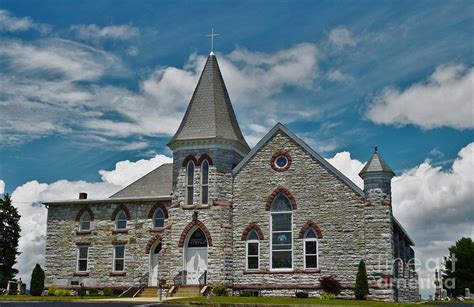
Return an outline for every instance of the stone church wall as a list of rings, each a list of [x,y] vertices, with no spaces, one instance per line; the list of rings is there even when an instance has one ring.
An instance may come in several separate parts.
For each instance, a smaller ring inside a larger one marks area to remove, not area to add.
[[[270,139],[240,171],[234,179],[233,219],[234,263],[234,289],[254,288],[277,294],[287,288],[294,293],[294,289],[311,290],[318,289],[319,280],[321,276],[334,275],[346,288],[354,285],[359,261],[364,258],[364,228],[365,208],[363,198],[336,177],[328,172],[325,168],[291,139],[281,132]],[[297,204],[297,209],[293,210],[293,269],[288,272],[276,272],[270,270],[270,211],[265,210],[268,197],[280,186],[286,188],[293,196]],[[303,240],[298,238],[298,233],[308,220],[314,221],[321,230],[322,238],[318,239],[319,249],[319,269],[315,271],[305,270],[303,262]],[[252,223],[258,224],[263,233],[264,239],[260,243],[260,269],[256,272],[245,271],[245,241],[240,240],[245,228]],[[292,164],[286,172],[276,172],[270,167],[270,160],[276,151],[286,151],[292,157]]]
[[[86,287],[100,287],[123,288],[138,284],[140,277],[149,271],[149,256],[146,252],[146,248],[151,239],[158,235],[167,238],[169,231],[169,223],[165,219],[165,228],[160,231],[151,230],[152,220],[148,218],[149,211],[153,208],[155,202],[143,202],[122,204],[129,210],[130,218],[127,223],[127,233],[114,233],[115,225],[111,218],[112,214],[119,204],[96,204],[88,205],[94,216],[89,233],[77,234],[79,224],[76,220],[76,216],[83,206],[78,204],[68,205],[50,205],[48,211],[48,222],[45,266],[46,280],[46,285],[56,285],[62,287],[71,286],[71,282],[83,282]],[[112,270],[113,254],[113,248],[116,243],[125,244],[125,273],[114,274]],[[76,272],[77,256],[77,245],[86,244],[90,246],[88,266],[90,271],[86,274]],[[160,267],[167,266],[160,257]],[[168,243],[164,240],[163,250]],[[168,208],[170,204],[164,203]]]

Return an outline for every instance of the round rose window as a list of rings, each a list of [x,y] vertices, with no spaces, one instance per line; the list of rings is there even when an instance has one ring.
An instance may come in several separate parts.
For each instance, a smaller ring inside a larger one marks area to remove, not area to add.
[[[275,160],[275,166],[278,168],[283,168],[288,164],[288,160],[286,156],[280,155],[282,156],[278,156]]]
[[[291,157],[288,152],[282,150],[274,153],[271,159],[271,165],[272,169],[278,172],[283,172],[289,169],[290,166],[292,161]]]

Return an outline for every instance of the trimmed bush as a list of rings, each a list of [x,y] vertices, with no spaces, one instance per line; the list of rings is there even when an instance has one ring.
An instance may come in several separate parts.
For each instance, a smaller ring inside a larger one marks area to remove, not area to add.
[[[30,286],[30,294],[33,296],[41,296],[43,292],[44,288],[44,284],[45,274],[43,270],[39,264],[36,264],[36,265],[32,272]]]
[[[228,291],[226,286],[224,285],[216,285],[212,290],[212,294],[215,296],[228,296]]]
[[[113,290],[109,288],[104,288],[103,290],[104,296],[113,296],[114,294]]]
[[[99,290],[94,288],[89,290],[89,295],[92,295],[97,296],[99,294]]]
[[[301,292],[296,292],[296,297],[299,298],[308,298],[309,296],[308,292],[303,292],[299,291]]]
[[[335,295],[331,293],[321,293],[320,295],[320,299],[325,300],[331,300],[336,298],[336,295]]]
[[[320,279],[320,283],[322,290],[326,293],[334,294],[336,296],[340,294],[341,292],[341,286],[339,282],[332,276],[325,276]]]
[[[55,286],[52,286],[48,288],[48,296],[52,296],[56,295],[56,293],[59,289]]]
[[[369,293],[368,280],[366,268],[365,263],[363,260],[361,260],[358,267],[358,270],[356,278],[355,288],[354,290],[355,296],[357,300],[366,300]]]

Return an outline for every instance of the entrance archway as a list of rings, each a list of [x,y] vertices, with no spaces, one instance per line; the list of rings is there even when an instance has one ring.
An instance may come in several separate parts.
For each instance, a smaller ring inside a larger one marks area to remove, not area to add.
[[[197,227],[194,231],[191,231],[186,240],[184,246],[184,269],[187,273],[186,278],[186,284],[190,285],[194,285],[199,284],[199,277],[207,270],[208,256],[208,241],[207,237],[204,232],[201,228]]]
[[[157,240],[152,246],[149,253],[149,283],[148,281],[149,286],[158,286],[159,274],[159,258],[162,247],[162,242]]]

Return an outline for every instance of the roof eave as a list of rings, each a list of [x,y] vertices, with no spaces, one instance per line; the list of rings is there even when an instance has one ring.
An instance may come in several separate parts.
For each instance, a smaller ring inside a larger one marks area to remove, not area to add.
[[[166,201],[171,200],[171,195],[158,195],[160,196],[140,197],[114,198],[92,199],[81,199],[69,200],[47,201],[41,201],[39,202],[45,205],[78,205],[85,204],[108,203],[116,203],[131,202],[154,201]]]

